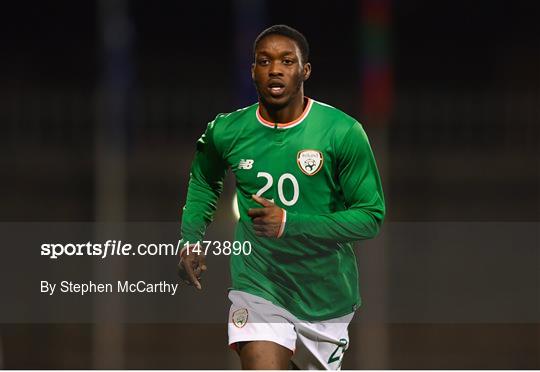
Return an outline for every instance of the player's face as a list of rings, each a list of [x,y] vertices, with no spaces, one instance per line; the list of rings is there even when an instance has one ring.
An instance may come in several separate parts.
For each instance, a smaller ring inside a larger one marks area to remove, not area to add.
[[[300,94],[303,94],[303,82],[308,79],[311,71],[311,67],[309,63],[303,63],[301,59],[301,53],[295,41],[287,37],[280,35],[268,35],[259,42],[255,51],[255,61],[252,67],[252,76],[261,101],[268,106],[278,108],[286,106],[296,97]]]

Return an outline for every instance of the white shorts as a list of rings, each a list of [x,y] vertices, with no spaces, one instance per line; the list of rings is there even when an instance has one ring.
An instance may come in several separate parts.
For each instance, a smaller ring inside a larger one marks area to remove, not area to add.
[[[232,304],[230,309],[228,327],[229,345],[235,349],[235,343],[249,341],[272,341],[289,349],[293,352],[292,361],[298,368],[305,370],[311,369],[336,370],[340,369],[344,353],[349,344],[348,327],[354,313],[328,320],[316,322],[309,322],[300,320],[286,310],[258,296],[235,290],[230,290],[229,295]]]

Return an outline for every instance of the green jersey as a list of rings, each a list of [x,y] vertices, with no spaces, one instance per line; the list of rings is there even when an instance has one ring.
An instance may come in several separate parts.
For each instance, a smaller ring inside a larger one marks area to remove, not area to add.
[[[235,233],[235,241],[252,243],[251,255],[231,255],[232,289],[244,291],[264,298],[286,309],[300,319],[310,321],[325,320],[351,313],[360,305],[357,267],[352,242],[372,238],[377,234],[385,213],[384,197],[375,161],[365,132],[358,122],[338,109],[308,98],[304,112],[296,121],[282,124],[268,122],[260,115],[257,104],[226,114],[220,114],[211,122],[197,144],[197,151],[192,165],[186,202],[182,217],[182,239],[191,243],[202,240],[207,226],[212,220],[226,171],[230,168],[236,177],[237,198],[240,216]],[[251,199],[255,193],[269,199],[286,211],[286,219],[280,238],[258,237],[254,231],[247,209],[262,207]]]

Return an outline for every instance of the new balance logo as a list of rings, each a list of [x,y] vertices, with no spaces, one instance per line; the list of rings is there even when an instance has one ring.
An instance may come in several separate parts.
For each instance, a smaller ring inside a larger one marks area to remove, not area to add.
[[[255,160],[249,159],[241,159],[238,165],[238,169],[244,169],[248,170],[252,168],[254,161]]]

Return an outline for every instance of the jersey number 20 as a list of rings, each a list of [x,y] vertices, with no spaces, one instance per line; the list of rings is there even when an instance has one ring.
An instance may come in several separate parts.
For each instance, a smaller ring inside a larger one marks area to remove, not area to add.
[[[299,194],[299,187],[297,179],[293,175],[289,173],[284,173],[279,177],[277,187],[278,195],[281,202],[286,206],[291,206],[295,204],[298,200]],[[265,192],[271,188],[273,184],[273,179],[272,175],[266,172],[257,172],[257,178],[261,177],[266,178],[267,182],[255,195],[261,196]],[[293,186],[293,194],[292,199],[288,200],[284,197],[283,187],[285,180],[289,180]]]

